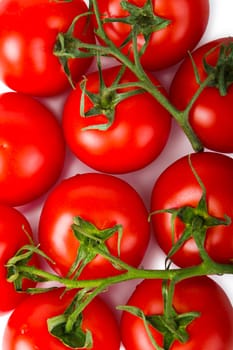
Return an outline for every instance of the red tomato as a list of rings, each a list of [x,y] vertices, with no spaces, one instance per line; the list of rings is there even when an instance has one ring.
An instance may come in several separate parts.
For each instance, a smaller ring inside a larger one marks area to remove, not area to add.
[[[23,300],[27,295],[23,293],[16,292],[13,283],[7,282],[7,273],[6,264],[10,258],[14,256],[17,251],[24,245],[29,244],[29,240],[26,232],[32,236],[32,231],[30,225],[25,216],[15,209],[4,205],[0,205],[0,284],[1,288],[0,309],[0,315],[10,311],[15,308],[17,304]],[[35,286],[35,282],[24,280],[23,285],[24,289]],[[35,264],[37,262],[35,258],[31,258],[31,263]]]
[[[14,350],[18,349],[31,350],[64,350],[69,349],[61,341],[52,336],[49,332],[47,326],[47,320],[63,313],[72,300],[73,291],[64,293],[64,289],[59,289],[44,293],[30,296],[16,308],[8,321],[4,334],[3,345],[4,350]],[[93,339],[93,350],[109,350],[109,345],[111,342],[111,350],[118,350],[120,345],[119,329],[113,314],[109,308],[101,299],[97,297],[86,307],[83,313],[83,318],[82,329],[91,331]]]
[[[205,88],[195,102],[191,109],[189,116],[190,123],[200,140],[206,148],[216,151],[226,153],[233,153],[233,114],[232,110],[233,92],[233,84],[229,85],[225,96],[221,96],[219,90],[216,86],[209,86]],[[193,66],[189,57],[187,57],[180,66],[173,80],[170,93],[172,102],[181,110],[185,108],[199,87],[194,72]],[[202,81],[208,76],[203,65],[204,56],[208,64],[213,66],[216,65],[219,55],[221,44],[233,44],[233,38],[222,38],[208,43],[202,46],[192,53],[192,56]],[[228,74],[228,67],[226,64],[226,78]],[[207,54],[211,49],[215,49],[211,53]]]
[[[95,225],[100,230],[113,227],[114,225],[119,224],[123,226],[123,233],[120,246],[120,258],[129,264],[135,266],[141,262],[148,244],[149,238],[149,233],[148,214],[143,202],[136,191],[128,184],[124,181],[110,175],[94,173],[86,173],[63,180],[49,195],[42,210],[39,226],[39,239],[42,250],[55,262],[50,266],[63,276],[67,274],[76,257],[79,245],[78,241],[71,230],[71,225],[75,216],[79,216]],[[82,278],[91,278],[104,277],[121,273],[121,270],[116,270],[111,263],[97,254],[97,257],[85,267],[82,274]],[[105,242],[111,254],[118,257],[118,234],[117,232]]]
[[[188,325],[187,330],[189,335],[189,339],[186,343],[182,343],[177,340],[172,345],[169,350],[231,350],[233,347],[233,318],[232,307],[226,295],[219,285],[207,277],[197,277],[184,280],[176,284],[173,302],[173,306],[178,314],[186,313],[191,311],[200,312],[200,316],[195,319]],[[161,315],[164,311],[164,305],[162,295],[162,280],[146,280],[139,284],[130,298],[127,304],[135,306],[143,310],[146,315]],[[126,350],[154,350],[146,332],[143,321],[127,312],[123,312],[121,323],[122,340]],[[163,340],[162,334],[150,326],[150,329],[154,338],[161,347]]]
[[[62,92],[70,86],[58,58],[54,56],[53,52],[57,36],[59,32],[66,32],[71,24],[73,19],[77,16],[88,11],[87,6],[83,0],[74,0],[69,2],[61,1],[39,0],[3,0],[0,5],[0,74],[6,85],[12,89],[21,92],[41,96],[48,96],[57,94]],[[90,43],[94,43],[94,36],[92,28],[87,21],[87,17],[82,17],[77,23],[75,27],[74,36],[82,41]],[[75,81],[85,73],[93,59],[79,58],[69,61],[70,68]]]
[[[141,62],[144,68],[152,71],[168,67],[180,61],[186,54],[188,50],[192,50],[197,44],[201,38],[206,28],[209,16],[209,0],[198,0],[194,1],[186,0],[152,0],[152,6],[155,14],[161,18],[170,21],[168,25],[161,29],[154,30],[144,54],[142,55]],[[131,25],[115,21],[113,22],[105,22],[104,29],[109,39],[119,48],[128,37],[131,31]],[[121,7],[122,0],[97,0],[98,7],[103,19],[124,18],[129,16],[129,12]],[[151,7],[146,12],[141,9],[149,1],[143,0],[130,0],[127,2],[139,8],[135,21],[140,28],[148,30],[149,24],[153,25],[156,21],[152,18]],[[124,46],[123,52],[133,57],[132,39],[128,44]],[[145,42],[143,35],[139,34],[137,37],[138,50],[140,50]],[[97,26],[95,19],[93,24]]]
[[[65,152],[65,145],[61,129],[54,115],[44,106],[39,102],[31,97],[18,93],[11,92],[0,95],[0,195],[0,202],[14,206],[23,205],[37,198],[46,192],[55,182],[58,178],[63,167]]]
[[[107,123],[106,117],[100,112],[97,116],[84,118],[80,114],[80,109],[82,90],[78,84],[77,88],[71,92],[65,105],[63,117],[63,126],[66,140],[71,149],[78,158],[91,167],[100,171],[112,173],[124,173],[137,170],[144,167],[157,158],[165,146],[169,136],[171,125],[171,118],[168,112],[151,96],[147,93],[142,93],[129,97],[118,103],[115,109],[115,118],[112,124],[107,130],[88,129],[82,130],[91,125],[97,126],[103,123]],[[95,93],[99,93],[100,84],[99,79],[98,72],[94,72],[87,76],[86,90]],[[111,86],[119,71],[119,66],[106,69],[102,72],[104,81],[107,86]],[[127,83],[137,80],[133,74],[127,69],[120,83]],[[112,100],[117,96],[103,96],[105,107],[102,109],[109,110],[112,108]],[[85,113],[92,108],[93,104],[87,96],[85,98]],[[151,77],[154,84],[159,86],[161,84],[157,80]],[[126,89],[122,89],[119,93],[128,91]],[[109,98],[107,105],[105,100]]]
[[[220,263],[231,263],[233,255],[233,238],[232,231],[233,227],[233,205],[232,201],[233,195],[233,159],[221,154],[209,152],[191,154],[191,161],[193,166],[204,185],[206,192],[206,198],[208,214],[223,220],[226,214],[232,221],[232,223],[227,226],[222,225],[208,228],[205,243],[205,248],[211,258]],[[197,207],[202,195],[202,190],[188,162],[188,156],[184,156],[169,166],[160,176],[155,183],[152,194],[151,205],[151,211],[173,208],[176,209],[186,206]],[[184,230],[184,223],[178,218],[175,219],[174,226],[174,238],[173,238],[171,214],[167,213],[152,214],[152,222],[154,233],[159,244],[166,254],[169,252],[173,245],[173,239],[175,244],[181,236]],[[182,267],[199,264],[201,260],[197,247],[193,239],[189,238],[171,258],[173,262]],[[205,219],[202,213],[198,213],[199,218]]]

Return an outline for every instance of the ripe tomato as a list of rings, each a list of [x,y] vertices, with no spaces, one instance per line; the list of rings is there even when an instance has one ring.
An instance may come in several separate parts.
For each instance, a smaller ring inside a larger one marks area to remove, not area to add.
[[[137,170],[144,167],[157,158],[165,146],[169,136],[171,125],[171,118],[168,112],[148,93],[142,93],[131,96],[123,100],[114,107],[115,115],[112,125],[107,130],[87,129],[82,129],[92,125],[97,126],[103,123],[107,123],[107,118],[100,112],[103,110],[110,111],[116,97],[111,91],[106,98],[106,88],[100,102],[102,108],[96,116],[84,118],[80,114],[80,105],[82,102],[82,90],[78,84],[77,88],[71,92],[65,105],[63,116],[63,126],[66,140],[71,149],[78,158],[91,167],[100,171],[112,173],[124,173]],[[100,84],[98,72],[94,72],[87,76],[86,90],[92,93],[100,94]],[[104,69],[102,73],[104,82],[108,87],[112,85],[120,69],[120,66]],[[128,70],[126,70],[120,82],[125,83],[132,82],[138,79]],[[91,102],[88,96],[85,96],[85,113],[93,107],[93,102]],[[161,85],[156,79],[152,78],[155,85]],[[125,93],[128,89],[122,89],[119,93]],[[99,107],[96,102],[94,106]]]
[[[18,93],[11,92],[0,95],[0,202],[10,205],[15,206],[23,205],[37,198],[46,192],[55,182],[58,178],[63,167],[65,152],[65,145],[61,129],[54,115],[44,106],[39,102],[31,97]]]
[[[3,0],[0,5],[0,75],[6,85],[14,90],[25,93],[40,96],[46,96],[55,95],[62,92],[70,86],[62,67],[58,59],[53,53],[57,36],[59,32],[66,32],[71,24],[73,19],[77,16],[88,11],[87,6],[83,0],[75,0],[67,2],[63,1],[37,0]],[[90,43],[94,42],[94,36],[92,28],[86,17],[82,17],[77,23],[75,27],[74,36],[83,41]],[[80,58],[69,61],[70,67],[74,81],[84,74],[90,65],[93,59],[85,58]]]
[[[136,191],[128,184],[124,181],[110,175],[94,173],[85,173],[64,180],[51,191],[43,207],[40,219],[39,228],[39,238],[41,249],[55,262],[50,266],[62,275],[66,275],[69,271],[77,255],[79,243],[71,230],[74,216],[79,216],[83,219],[90,222],[100,230],[113,227],[117,224],[122,225],[123,229],[123,233],[120,245],[120,259],[131,265],[136,266],[141,262],[148,244],[149,238],[149,233],[148,214],[143,202]],[[82,278],[93,278],[104,277],[121,273],[121,271],[114,268],[111,263],[98,254],[84,269],[81,275]],[[118,256],[118,231],[105,242],[112,255]]]
[[[15,309],[9,319],[4,333],[3,346],[4,350],[14,350],[18,349],[31,350],[66,350],[69,348],[49,333],[47,323],[48,319],[62,314],[68,306],[72,300],[73,291],[64,293],[63,287],[56,290],[30,296]],[[109,343],[111,343],[111,350],[118,350],[120,345],[120,339],[118,326],[112,312],[106,304],[101,299],[97,297],[86,307],[83,313],[83,320],[82,329],[91,331],[93,339],[93,350],[109,350]]]
[[[191,311],[200,312],[200,316],[195,319],[188,325],[187,330],[189,335],[189,339],[186,343],[182,343],[177,340],[172,345],[169,350],[231,350],[233,346],[233,320],[232,307],[226,295],[219,285],[209,278],[204,276],[186,279],[176,284],[173,301],[173,306],[178,314],[186,313]],[[145,280],[138,285],[129,300],[127,304],[135,306],[143,310],[146,315],[162,315],[164,311],[164,306],[162,294],[162,280]],[[154,350],[146,332],[143,322],[141,319],[127,312],[123,312],[121,323],[122,340],[126,350]],[[150,327],[152,333],[154,338],[159,345],[162,346],[163,338],[162,334],[154,328]]]
[[[205,88],[195,102],[191,109],[189,116],[190,123],[200,140],[206,148],[216,151],[226,153],[233,153],[233,114],[232,110],[233,90],[233,84],[227,84],[228,86],[226,95],[222,97],[217,86],[209,86]],[[197,90],[199,86],[196,79],[190,57],[187,57],[182,63],[177,72],[173,80],[170,92],[172,102],[181,110],[185,108]],[[202,46],[193,52],[192,56],[199,73],[202,82],[207,76],[203,63],[203,59],[206,58],[207,63],[213,66],[217,63],[220,51],[220,45],[226,45],[233,44],[233,37],[229,38],[223,38],[212,41]],[[225,80],[229,76],[227,59],[221,62],[225,64]],[[218,74],[221,69],[224,73],[223,66],[218,68]],[[229,61],[231,60],[229,55]]]
[[[142,48],[145,42],[142,30],[147,34],[151,25],[153,32],[149,40],[148,46],[142,56],[141,61],[144,68],[153,71],[170,66],[180,61],[186,54],[188,50],[192,50],[200,40],[206,28],[209,16],[209,0],[198,0],[194,2],[187,0],[152,0],[152,7],[155,13],[152,13],[148,0],[130,0],[123,3],[129,3],[127,7],[135,6],[139,8],[134,18],[132,17],[141,31],[137,38],[138,51]],[[98,6],[102,18],[106,20],[104,24],[104,29],[109,39],[119,48],[128,37],[131,32],[131,26],[120,21],[116,22],[118,18],[125,18],[129,16],[130,11],[121,7],[122,0],[97,0]],[[158,30],[153,29],[153,25],[158,23],[158,18],[170,21],[168,25]],[[128,44],[123,47],[123,52],[132,58],[133,54],[132,39]],[[115,22],[107,22],[107,19],[117,18]],[[152,15],[158,15],[157,20],[152,19]],[[97,26],[96,21],[94,16],[94,26]],[[147,3],[147,10],[142,10],[145,6]]]
[[[232,231],[233,227],[233,206],[232,202],[233,192],[233,159],[225,155],[211,152],[191,154],[191,161],[194,168],[203,183],[206,190],[206,198],[208,215],[223,219],[226,214],[232,221],[228,226],[222,225],[208,228],[205,241],[205,248],[210,257],[216,261],[222,263],[231,263],[233,255],[233,238]],[[151,211],[153,211],[173,208],[176,209],[186,206],[197,207],[203,192],[191,168],[188,160],[188,156],[184,156],[173,163],[161,174],[154,185],[151,201]],[[158,213],[151,216],[154,233],[159,244],[166,254],[169,252],[173,245],[177,242],[184,230],[184,223],[178,218],[175,219],[174,226],[174,237],[173,237],[171,213]],[[199,264],[201,260],[196,244],[192,238],[190,237],[170,259],[181,267]],[[205,221],[205,214],[199,212],[196,216]],[[190,220],[189,226],[194,222]]]
[[[29,223],[25,216],[20,212],[13,208],[0,204],[0,253],[0,284],[1,288],[0,309],[0,315],[8,312],[15,308],[27,295],[23,293],[16,292],[14,285],[6,280],[7,274],[6,264],[10,258],[12,258],[19,249],[24,245],[29,244],[29,240],[27,234],[32,235],[32,231]],[[24,280],[23,285],[24,289],[35,286],[35,282]],[[31,264],[36,264],[37,260],[34,258],[31,259]]]

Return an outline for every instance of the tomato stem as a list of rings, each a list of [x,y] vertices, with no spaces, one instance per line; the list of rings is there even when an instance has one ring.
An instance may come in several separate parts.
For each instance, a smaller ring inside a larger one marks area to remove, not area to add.
[[[178,110],[170,101],[166,96],[160,92],[159,88],[155,86],[146,73],[142,66],[140,62],[140,55],[137,48],[137,32],[132,30],[132,37],[134,56],[135,62],[133,62],[125,55],[121,52],[120,48],[117,48],[114,44],[108,37],[104,30],[103,25],[96,0],[92,0],[92,4],[94,12],[98,27],[96,32],[99,37],[103,40],[110,51],[112,56],[116,58],[120,62],[131,70],[135,75],[138,78],[139,82],[137,85],[149,93],[167,110],[180,126],[190,142],[192,147],[195,152],[203,151],[203,146],[201,142],[193,130],[188,120],[188,114],[190,107],[190,105],[187,110],[183,111]],[[193,97],[192,104],[193,104],[198,95],[201,91],[201,90]],[[204,86],[200,87],[204,89]]]
[[[181,268],[176,268],[167,270],[161,269],[156,270],[152,269],[141,269],[132,267],[127,271],[115,276],[104,278],[81,280],[75,280],[65,277],[60,276],[44,270],[33,267],[35,266],[22,265],[17,267],[17,273],[22,275],[26,278],[31,278],[31,276],[35,276],[41,278],[41,281],[46,282],[59,282],[59,284],[63,285],[69,289],[84,288],[95,288],[100,287],[104,289],[114,284],[116,284],[131,280],[140,279],[157,279],[155,278],[173,280],[177,282],[187,278],[206,275],[216,275],[233,274],[233,265],[229,264],[223,264],[217,263],[211,260],[212,261],[206,261],[196,266]],[[33,288],[28,291],[33,293]],[[120,258],[117,264],[121,264]],[[117,258],[114,258],[115,263]]]
[[[140,56],[146,48],[151,33],[144,33],[145,39],[145,43],[142,49],[138,51],[137,38],[140,31],[137,24],[132,26],[130,37],[132,44],[134,57],[134,61],[133,61],[121,51],[121,47],[117,47],[110,39],[107,35],[104,29],[104,23],[109,20],[101,18],[97,3],[97,0],[92,0],[90,3],[90,12],[86,13],[87,16],[93,11],[97,24],[96,34],[106,45],[84,43],[72,37],[72,33],[74,26],[79,17],[75,20],[66,33],[60,33],[58,36],[54,51],[54,54],[59,58],[62,65],[72,86],[74,87],[68,67],[68,59],[78,57],[88,57],[93,56],[98,58],[103,56],[112,57],[133,72],[139,81],[135,85],[148,92],[165,108],[176,121],[181,128],[188,139],[194,151],[198,152],[203,150],[203,146],[200,140],[195,133],[189,122],[189,113],[191,106],[199,95],[207,83],[203,83],[198,91],[193,97],[190,103],[184,111],[178,110],[171,102],[168,97],[164,96],[160,91],[159,88],[154,85],[147,75],[142,66],[140,60]],[[159,25],[165,26],[170,24],[168,20],[164,19]],[[113,121],[112,111],[110,117],[110,122],[103,126],[103,128],[110,125]],[[150,8],[151,4],[150,0],[146,2],[145,8]],[[140,14],[142,12],[142,8],[138,8]],[[121,19],[116,19],[114,20],[118,21]]]
[[[177,314],[173,308],[173,298],[175,283],[195,276],[233,274],[233,265],[221,264],[215,262],[210,259],[204,259],[200,265],[185,268],[165,269],[160,270],[142,269],[131,266],[122,261],[119,257],[115,257],[102,247],[101,241],[100,246],[97,244],[88,245],[88,250],[92,249],[91,257],[95,257],[99,253],[117,268],[123,271],[120,274],[112,277],[83,280],[72,279],[70,276],[64,277],[39,269],[33,266],[28,265],[28,259],[23,258],[27,255],[26,247],[31,255],[32,251],[47,259],[47,256],[40,252],[38,248],[26,246],[21,248],[17,254],[16,252],[17,259],[11,258],[7,268],[11,271],[10,281],[18,286],[18,280],[22,281],[24,278],[42,282],[57,282],[61,285],[65,286],[66,290],[77,289],[78,293],[66,310],[63,315],[57,316],[48,320],[48,327],[51,334],[59,339],[73,349],[74,339],[73,334],[81,334],[81,336],[75,337],[75,348],[82,346],[87,347],[87,344],[92,344],[92,335],[88,329],[85,333],[81,328],[82,312],[96,296],[105,291],[111,286],[126,281],[138,279],[162,279],[165,285],[163,294],[164,298],[164,315],[153,316],[149,322],[153,321],[153,325],[161,321],[165,325],[165,332],[172,332],[173,337],[167,337],[170,341],[165,340],[164,347],[168,350],[175,339],[185,342],[188,338],[188,333],[183,329],[185,321],[187,325],[194,319],[199,316],[195,313],[181,314]],[[88,240],[94,231],[94,237],[90,238],[94,241],[95,235],[98,243],[100,231],[96,232],[94,227],[86,226],[86,222],[81,222],[82,226],[79,230],[78,234],[83,235],[82,228],[88,227],[88,237],[84,231],[85,244],[87,237]],[[46,291],[46,287],[42,288],[27,289],[29,293],[38,293]],[[155,349],[160,349],[153,340],[151,341]],[[106,233],[106,237],[112,234],[108,229]],[[145,327],[149,330],[147,326],[147,319],[145,318]],[[182,329],[178,327],[181,319]],[[23,255],[21,260],[20,252]],[[166,333],[164,339],[166,339]]]

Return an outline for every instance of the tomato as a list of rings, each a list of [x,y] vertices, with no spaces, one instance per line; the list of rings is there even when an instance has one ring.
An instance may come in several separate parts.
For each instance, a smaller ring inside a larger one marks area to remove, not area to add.
[[[76,257],[79,246],[79,242],[71,230],[74,217],[78,216],[94,225],[100,230],[114,227],[116,225],[122,225],[123,231],[122,237],[120,241],[120,259],[129,264],[135,266],[141,262],[147,247],[150,235],[149,232],[148,213],[141,198],[135,190],[126,182],[111,175],[95,173],[87,173],[79,175],[75,175],[64,180],[52,190],[46,200],[42,210],[39,225],[39,240],[41,248],[55,262],[50,266],[62,275],[66,275],[69,271]],[[119,274],[123,270],[117,270],[114,266],[99,254],[84,269],[80,278],[96,278]],[[110,253],[115,256],[119,256],[118,251],[118,235],[119,231],[116,231],[111,237],[107,239],[106,244]]]
[[[172,345],[169,350],[210,350],[231,350],[233,345],[233,320],[232,307],[226,295],[219,285],[206,276],[190,278],[182,281],[176,284],[173,300],[173,306],[178,314],[181,314],[193,311],[200,313],[199,317],[195,318],[187,327],[189,338],[187,342],[182,343],[177,340]],[[126,305],[132,305],[142,309],[145,315],[162,315],[164,311],[164,306],[162,294],[162,281],[158,279],[156,280],[145,280],[138,285]],[[121,324],[122,339],[126,350],[153,350],[154,348],[151,343],[146,332],[143,322],[141,319],[127,312],[123,312]],[[163,338],[162,334],[154,328],[150,327],[152,333],[154,338],[159,345],[162,346]]]
[[[0,75],[5,84],[12,89],[21,92],[38,96],[48,96],[55,95],[64,91],[70,86],[68,80],[58,59],[53,53],[58,33],[67,31],[72,22],[75,17],[88,11],[87,6],[83,0],[74,0],[69,2],[61,1],[39,0],[3,0],[0,5]],[[90,43],[94,43],[94,37],[93,30],[85,16],[78,21],[75,27],[74,36],[82,41]],[[86,58],[79,58],[69,61],[70,68],[74,81],[83,75],[90,66],[92,59]]]
[[[1,288],[0,309],[0,315],[8,312],[15,308],[27,295],[21,292],[16,292],[13,283],[7,282],[7,271],[6,264],[10,258],[12,258],[19,249],[24,245],[29,244],[29,240],[27,234],[32,236],[32,230],[30,225],[28,221],[24,215],[16,209],[5,205],[0,204],[0,253],[0,284]],[[30,287],[34,287],[36,283],[29,281],[25,279],[23,283],[23,288],[26,289]],[[37,259],[32,257],[30,264],[38,264]]]
[[[82,102],[82,90],[79,85],[69,95],[65,105],[63,116],[63,125],[65,137],[69,146],[73,152],[78,158],[89,166],[99,171],[111,173],[124,173],[137,170],[143,168],[157,158],[164,148],[169,137],[171,125],[171,118],[168,112],[148,93],[140,93],[126,98],[115,106],[114,101],[122,93],[129,91],[124,88],[117,92],[118,95],[112,94],[112,91],[107,92],[104,88],[104,94],[100,94],[100,81],[98,71],[87,75],[86,91],[100,95],[100,100],[101,110],[93,117],[83,117],[80,112],[80,105]],[[121,66],[104,69],[102,72],[104,82],[108,87],[112,85],[116,78]],[[101,124],[106,124],[108,121],[103,111],[109,112],[113,107],[114,115],[114,119],[112,123],[107,129],[83,129],[92,126],[97,127]],[[133,74],[127,69],[119,82],[124,83],[133,82],[137,80]],[[86,94],[84,102],[86,113],[94,106],[98,107],[98,102],[93,103]],[[159,86],[160,84],[156,79],[151,77],[155,85]]]
[[[29,96],[14,92],[10,92],[0,95],[0,203],[16,206],[25,204],[37,198],[50,189],[60,175],[63,168],[65,153],[65,144],[60,125],[50,110],[36,100]]]
[[[64,293],[63,287],[56,290],[30,296],[15,309],[9,319],[5,330],[3,342],[3,349],[8,350],[24,349],[31,350],[37,349],[40,350],[64,350],[69,349],[48,332],[47,323],[48,319],[62,314],[68,306],[72,300],[73,291]],[[82,329],[91,331],[93,339],[93,350],[104,350],[109,349],[109,343],[111,343],[111,350],[118,350],[120,345],[119,329],[114,316],[111,310],[98,296],[87,306],[83,312],[83,316]]]
[[[189,114],[189,121],[196,134],[205,147],[218,152],[229,153],[233,153],[233,114],[232,109],[233,89],[233,85],[227,83],[227,95],[221,95],[217,85],[219,83],[216,79],[216,83],[212,86],[207,86],[201,93],[193,105]],[[176,73],[172,82],[170,91],[171,99],[175,106],[180,109],[184,109],[195,93],[198,89],[199,85],[196,80],[192,63],[189,56],[183,62]],[[205,58],[209,65],[215,66],[218,60],[221,45],[233,45],[233,37],[229,38],[223,38],[209,42],[191,53],[202,82],[207,77],[207,73],[202,62]],[[226,64],[225,69],[225,80],[229,76],[227,58],[222,62]],[[224,71],[221,63],[222,68],[218,67],[218,72]],[[229,61],[231,60],[229,55]]]
[[[207,211],[210,216],[220,219],[224,219],[225,214],[233,222],[233,207],[232,203],[233,189],[233,159],[225,155],[211,152],[204,152],[202,153],[191,154],[191,163],[201,180],[206,190],[206,197]],[[193,208],[198,206],[203,192],[190,166],[188,159],[188,154],[172,163],[159,177],[156,181],[153,188],[151,200],[151,211],[167,209],[171,208],[176,209],[188,206]],[[233,251],[233,238],[232,233],[233,223],[226,225],[219,225],[207,228],[206,236],[204,244],[206,250],[210,257],[217,262],[222,263],[232,263]],[[174,238],[173,235],[171,213],[158,213],[151,216],[152,220],[153,230],[157,241],[166,254],[172,249],[174,239],[174,245],[180,239],[185,228],[184,223],[180,218],[176,217],[174,223]],[[201,260],[199,252],[193,238],[189,238],[171,258],[174,263],[182,267],[199,264]],[[197,218],[204,221],[206,216],[203,212],[198,212],[188,225],[192,225]]]
[[[209,14],[209,0],[198,0],[194,2],[187,0],[152,0],[153,14],[150,5],[150,1],[142,0],[134,0],[124,1],[125,5],[130,8],[122,9],[122,0],[97,0],[98,6],[102,19],[107,19],[103,26],[108,38],[119,48],[129,36],[131,32],[131,26],[127,23],[117,22],[117,19],[128,18],[136,23],[140,33],[137,36],[137,40],[138,50],[141,50],[145,42],[143,32],[147,35],[151,25],[152,34],[149,40],[146,50],[142,55],[141,62],[144,68],[153,71],[160,69],[166,68],[180,61],[186,54],[188,50],[192,50],[197,44],[205,31],[208,22]],[[124,54],[129,54],[133,59],[133,52],[132,39],[125,45],[122,50]],[[154,26],[161,25],[160,20],[168,20],[169,22],[161,27],[154,28]],[[131,5],[137,8],[134,14],[130,9]],[[115,22],[108,22],[108,19],[116,18]],[[94,16],[94,26],[97,26],[96,21]],[[154,15],[158,17],[153,18]]]

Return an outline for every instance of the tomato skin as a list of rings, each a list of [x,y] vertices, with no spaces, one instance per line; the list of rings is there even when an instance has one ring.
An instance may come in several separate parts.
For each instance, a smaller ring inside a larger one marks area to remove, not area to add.
[[[16,206],[25,204],[37,198],[49,190],[51,186],[55,183],[60,175],[63,168],[65,153],[65,144],[61,128],[58,122],[52,112],[39,102],[31,97],[15,92],[10,92],[0,95],[0,187],[0,203]]]
[[[144,68],[153,71],[166,68],[180,61],[186,54],[188,50],[192,50],[197,44],[201,38],[207,26],[209,15],[209,0],[198,0],[194,2],[187,0],[153,0],[154,13],[160,17],[170,20],[171,22],[168,26],[152,34],[147,48],[141,59],[141,62]],[[118,47],[123,43],[130,33],[130,25],[119,22],[105,23],[104,28],[106,33],[112,42]],[[98,6],[103,18],[119,18],[128,16],[128,12],[120,7],[121,0],[97,0]],[[129,0],[128,2],[134,5],[141,7],[145,6],[146,0]],[[132,41],[124,47],[123,52],[128,54],[130,52],[132,58]],[[144,43],[144,39],[141,34],[138,37],[138,48],[142,47]],[[94,17],[93,21],[96,28],[96,22]]]
[[[1,297],[0,300],[0,315],[7,313],[15,308],[27,295],[27,294],[15,291],[14,285],[6,280],[7,276],[7,271],[6,264],[10,258],[14,256],[17,251],[24,245],[29,244],[29,240],[25,232],[32,236],[32,230],[30,225],[28,221],[24,215],[16,209],[5,205],[0,204],[0,274]],[[35,286],[35,283],[24,279],[23,286],[24,289]],[[37,258],[32,258],[29,264],[38,264]]]
[[[233,159],[225,155],[211,152],[204,152],[191,155],[191,161],[195,170],[201,179],[206,189],[208,214],[223,220],[226,214],[233,222],[233,207],[232,203],[233,189]],[[192,207],[196,207],[202,195],[202,191],[190,167],[188,160],[188,156],[184,156],[173,163],[162,173],[155,183],[153,189],[151,199],[151,212],[162,209],[175,208],[179,208],[187,205]],[[217,226],[209,228],[206,235],[205,248],[212,259],[220,263],[232,263],[233,251],[233,240],[232,233],[233,223],[227,226]],[[166,254],[172,249],[172,237],[171,214],[165,213],[152,215],[152,223],[153,229],[157,242]],[[174,263],[182,267],[199,264],[201,261],[197,247],[193,239],[189,239],[171,258]],[[177,218],[175,221],[175,234],[174,241],[176,242],[184,230],[184,224]]]
[[[62,275],[67,274],[76,257],[79,244],[70,227],[73,222],[73,217],[79,216],[85,220],[89,221],[100,229],[110,228],[117,224],[123,225],[123,233],[121,241],[121,259],[131,265],[136,266],[141,262],[147,247],[149,240],[149,235],[148,213],[142,200],[134,189],[124,181],[110,175],[94,173],[86,173],[63,180],[49,195],[42,210],[39,225],[39,239],[42,250],[51,257],[54,262],[51,266],[57,272]],[[85,267],[80,278],[94,278],[112,276],[122,272],[114,268],[110,262],[100,256],[98,256]],[[118,234],[116,233],[106,241],[109,250],[113,255],[118,256]]]
[[[231,350],[233,345],[233,316],[231,304],[225,293],[219,285],[208,277],[205,276],[201,277],[195,277],[184,280],[176,284],[173,302],[173,306],[177,313],[184,313],[194,311],[201,313],[200,317],[196,318],[187,328],[190,337],[188,341],[183,344],[176,340],[171,347],[171,350]],[[154,280],[145,280],[138,285],[126,305],[133,305],[142,309],[146,315],[162,314],[164,309],[162,294],[162,280],[158,279]],[[126,350],[152,350],[154,349],[146,333],[142,320],[126,312],[122,312],[121,327],[122,340]],[[150,328],[156,341],[162,346],[162,335],[154,329]]]
[[[126,99],[117,104],[115,111],[115,118],[112,125],[106,130],[83,130],[83,128],[93,125],[107,122],[106,117],[101,114],[97,116],[84,118],[80,114],[80,107],[82,91],[79,85],[70,94],[66,102],[63,114],[63,124],[64,134],[67,142],[72,151],[78,158],[89,166],[101,172],[114,173],[125,173],[137,170],[146,166],[158,157],[164,148],[169,137],[171,126],[171,118],[168,112],[151,96],[147,93],[143,93],[137,94]],[[102,73],[104,82],[107,86],[111,86],[119,71],[120,66],[104,69]],[[88,75],[86,89],[91,92],[95,93],[99,93],[99,80],[98,71]],[[127,69],[120,83],[132,82],[138,79]],[[92,106],[92,103],[86,95],[85,100],[85,107],[87,112]],[[150,76],[155,85],[161,85],[154,77]],[[126,88],[121,90],[126,93]],[[165,93],[165,91],[161,89],[161,92]]]
[[[206,87],[197,99],[190,111],[189,118],[190,123],[200,140],[206,148],[219,152],[228,153],[233,153],[233,140],[232,136],[233,132],[233,114],[232,110],[233,88],[232,83],[228,88],[227,95],[221,96],[218,89],[214,87]],[[170,92],[171,99],[175,106],[180,109],[184,109],[198,88],[192,64],[190,59],[188,56],[182,63],[175,75],[171,85]],[[233,37],[219,39],[209,42],[195,50],[192,54],[193,59],[197,67],[202,82],[207,76],[203,64],[203,58],[210,50],[224,43],[233,43]],[[216,64],[219,52],[219,48],[216,48],[211,54],[207,55],[206,59],[209,64],[214,65]]]
[[[3,346],[5,350],[10,350],[23,349],[32,350],[36,349],[41,350],[65,350],[68,348],[49,333],[47,327],[47,319],[59,315],[63,313],[71,301],[75,291],[67,292],[62,296],[63,288],[58,288],[57,290],[30,296],[15,309],[8,322],[4,333]],[[93,337],[93,350],[105,350],[109,349],[109,342],[111,342],[111,350],[118,350],[120,346],[120,339],[118,326],[112,312],[104,302],[98,296],[86,308],[83,313],[83,330],[89,329],[92,333]]]
[[[56,38],[59,32],[65,32],[69,27],[73,19],[78,15],[88,11],[87,6],[83,0],[74,0],[70,2],[43,0],[33,0],[29,1],[21,0],[3,0],[0,6],[0,72],[1,78],[7,86],[14,90],[21,92],[38,96],[50,96],[59,94],[70,87],[68,80],[58,59],[53,53]],[[92,27],[88,25],[86,17],[83,17],[75,27],[75,36],[83,41],[91,43],[95,41]],[[86,58],[70,60],[69,64],[73,78],[75,81],[81,77],[90,66],[92,59]]]

